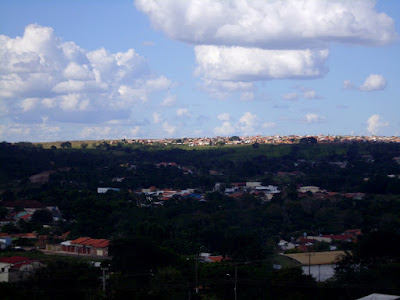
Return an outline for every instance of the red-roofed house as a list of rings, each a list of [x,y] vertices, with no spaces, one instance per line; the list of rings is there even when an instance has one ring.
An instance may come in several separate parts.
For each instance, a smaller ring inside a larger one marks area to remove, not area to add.
[[[82,237],[71,241],[61,242],[61,251],[72,253],[79,255],[85,255],[104,256],[108,256],[108,252],[109,240],[103,239],[93,239],[89,237]]]
[[[35,270],[39,269],[42,265],[39,261],[33,260],[27,257],[14,256],[12,257],[4,257],[0,258],[0,282],[17,282],[26,279],[30,277],[34,274]]]
[[[357,241],[357,240],[353,234],[340,234],[338,235],[323,235],[323,237],[328,237],[335,241],[355,242]]]
[[[204,262],[213,262],[211,263],[218,262],[222,262],[226,261],[231,260],[230,258],[221,256],[207,256],[206,258],[205,256]]]

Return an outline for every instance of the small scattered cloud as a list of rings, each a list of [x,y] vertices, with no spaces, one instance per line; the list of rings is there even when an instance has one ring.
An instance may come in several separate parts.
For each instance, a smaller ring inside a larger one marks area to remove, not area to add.
[[[139,126],[135,126],[135,127],[129,130],[129,132],[132,136],[133,138],[137,137],[141,129],[141,127]]]
[[[284,94],[282,96],[283,99],[286,100],[292,101],[297,100],[300,98],[309,99],[321,99],[323,98],[319,95],[317,93],[314,89],[304,87],[300,86],[301,87],[296,87],[294,88],[298,91],[296,92],[292,92]]]
[[[218,120],[223,121],[229,121],[230,119],[230,114],[228,113],[222,113],[218,115],[217,118]]]
[[[308,113],[305,118],[306,122],[309,123],[320,123],[326,121],[326,118],[318,115],[314,113]]]
[[[156,112],[154,112],[153,115],[153,123],[157,124],[161,122],[162,122],[162,115],[160,113]]]
[[[245,101],[249,101],[254,99],[254,93],[252,92],[244,92],[240,94],[240,100]]]
[[[256,115],[249,112],[246,112],[239,120],[239,126],[242,131],[245,135],[250,135],[254,134],[255,131],[258,123],[258,119]]]
[[[299,96],[297,92],[290,92],[292,93],[287,93],[283,95],[282,96],[283,99],[286,100],[296,100],[300,97]]]
[[[235,125],[234,127],[231,123],[231,122],[228,121],[224,121],[221,126],[217,127],[214,129],[214,133],[218,136],[226,136],[233,135],[236,131]]]
[[[251,92],[254,87],[253,83],[249,82],[233,81],[222,81],[211,79],[203,78],[202,88],[212,96],[218,99],[224,99],[233,93],[237,92],[242,93]]]
[[[362,91],[370,92],[371,91],[376,91],[385,89],[387,85],[387,81],[386,80],[382,75],[376,74],[373,74],[369,75],[361,86],[360,89]]]
[[[81,132],[80,136],[82,137],[80,138],[87,139],[89,138],[94,139],[103,139],[112,138],[112,133],[111,135],[112,127],[108,126],[103,126],[99,127],[95,126],[97,127],[84,127]]]
[[[162,127],[165,133],[169,135],[170,136],[171,136],[176,132],[177,128],[176,126],[169,124],[166,120],[162,125]]]
[[[349,90],[357,90],[361,91],[368,92],[383,90],[385,89],[387,85],[387,81],[384,77],[384,76],[377,74],[370,74],[364,81],[362,85],[358,87],[349,80],[345,80],[343,83],[343,88]]]
[[[141,43],[143,44],[141,45],[146,46],[155,46],[155,42],[151,41],[145,41]]]
[[[344,80],[343,84],[343,88],[347,90],[352,90],[357,89],[357,86],[353,84],[350,80]]]
[[[168,94],[163,100],[161,104],[161,106],[172,106],[176,101],[176,95],[170,94]]]
[[[23,100],[19,104],[23,111],[24,112],[26,112],[34,108],[38,102],[39,99],[37,98],[27,98]]]
[[[181,108],[176,110],[176,115],[179,116],[190,116],[190,113],[188,109],[186,108]]]
[[[276,123],[274,122],[267,122],[263,123],[262,127],[268,129],[274,128],[276,127]]]
[[[317,94],[315,90],[309,89],[311,90],[307,90],[303,92],[303,97],[307,99],[321,99],[321,97]]]
[[[378,134],[381,128],[389,126],[389,122],[386,122],[382,120],[380,115],[376,114],[373,114],[367,121],[367,131],[374,135]]]

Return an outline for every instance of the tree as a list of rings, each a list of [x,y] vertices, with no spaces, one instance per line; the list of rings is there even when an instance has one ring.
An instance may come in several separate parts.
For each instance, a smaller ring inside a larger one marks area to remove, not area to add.
[[[236,136],[233,136],[229,138],[229,141],[240,141],[240,137]]]
[[[68,149],[72,148],[72,144],[68,141],[66,142],[61,143],[61,146],[63,149],[68,148]]]
[[[36,210],[32,216],[31,221],[33,223],[46,224],[50,224],[53,222],[53,218],[52,214],[49,210],[45,209],[41,209],[43,210]]]
[[[82,143],[81,146],[82,149],[86,149],[88,146],[88,144],[86,143]]]

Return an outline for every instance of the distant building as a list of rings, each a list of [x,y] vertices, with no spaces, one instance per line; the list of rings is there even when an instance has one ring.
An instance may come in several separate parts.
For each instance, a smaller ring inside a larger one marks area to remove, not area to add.
[[[109,191],[113,191],[120,192],[120,189],[119,188],[103,187],[98,187],[97,189],[97,193],[101,194],[102,193],[107,193]]]
[[[303,193],[311,192],[312,193],[316,193],[321,191],[319,187],[315,186],[303,186],[298,189],[298,192]]]
[[[345,255],[345,251],[330,251],[326,252],[315,252],[301,253],[283,254],[297,261],[302,264],[302,269],[304,274],[312,275],[316,280],[321,281],[325,281],[330,278],[334,276],[335,270],[334,270],[336,262],[340,257],[340,256]]]
[[[78,255],[99,256],[108,257],[108,249],[110,241],[106,239],[93,239],[89,237],[82,237],[74,240],[65,241],[60,244],[56,245],[46,245],[46,250],[50,252],[64,252],[70,254]]]
[[[39,261],[33,260],[27,257],[14,256],[12,257],[4,257],[0,258],[0,282],[16,282],[24,280],[29,278],[33,276],[34,272],[42,266],[42,265]]]

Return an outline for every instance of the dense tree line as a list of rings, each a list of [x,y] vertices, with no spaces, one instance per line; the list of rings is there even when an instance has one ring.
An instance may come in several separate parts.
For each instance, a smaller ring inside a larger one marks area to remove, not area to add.
[[[393,253],[382,253],[373,247],[372,254],[364,254],[373,241],[398,240],[400,225],[400,179],[394,175],[400,174],[400,166],[392,159],[400,155],[400,146],[396,144],[316,144],[310,141],[295,145],[270,145],[227,147],[210,147],[203,150],[120,144],[114,145],[103,143],[90,148],[86,145],[77,150],[67,143],[61,149],[53,148],[47,149],[28,143],[0,143],[0,197],[2,201],[33,200],[58,206],[65,220],[52,224],[54,233],[71,232],[71,237],[88,236],[95,238],[108,238],[113,241],[112,252],[114,259],[108,267],[113,273],[109,280],[109,299],[127,298],[138,299],[181,299],[189,297],[198,299],[194,291],[195,285],[203,283],[211,300],[233,298],[233,279],[236,262],[241,298],[254,299],[276,298],[285,299],[345,299],[363,295],[359,283],[370,282],[379,274],[381,282],[388,280],[390,284],[379,286],[381,291],[393,292],[398,282],[398,257]],[[349,246],[355,255],[347,257],[339,267],[336,279],[324,285],[319,284],[296,269],[272,270],[272,258],[278,238],[289,238],[297,234],[339,233],[352,228],[362,228],[366,239],[356,246]],[[212,189],[217,181],[228,187],[233,182],[244,182],[253,180],[278,185],[282,192],[267,203],[250,194],[232,198]],[[163,207],[138,207],[137,203],[148,201],[141,195],[133,192],[137,189],[151,187],[180,189],[193,188],[206,193],[206,203],[190,198],[175,197],[165,203]],[[86,277],[69,283],[77,289],[87,290],[86,299],[97,299],[101,293],[96,271],[74,264],[62,267],[72,275],[83,271]],[[299,185],[316,185],[329,191],[345,193],[352,192],[368,193],[363,200],[357,200],[338,195],[328,200],[316,198],[310,193],[300,198],[296,190]],[[2,232],[26,232],[37,230],[46,234],[43,225],[51,222],[47,213],[37,212],[30,222],[3,227]],[[57,291],[46,291],[45,285],[59,286],[58,276],[50,277],[49,272],[58,274],[59,266],[51,265],[35,279],[43,291],[35,291],[45,299],[55,298]],[[196,264],[194,257],[201,252],[210,252],[228,257],[232,260],[221,264]],[[42,184],[31,184],[29,176],[50,170],[49,181]],[[181,168],[173,166],[156,166],[161,162],[175,162],[194,171],[187,175]],[[120,188],[120,192],[96,193],[99,186]],[[0,203],[0,217],[8,213]],[[222,175],[210,175],[210,170],[217,170]],[[122,182],[113,181],[113,177],[124,177]],[[352,282],[348,288],[344,282]]]

